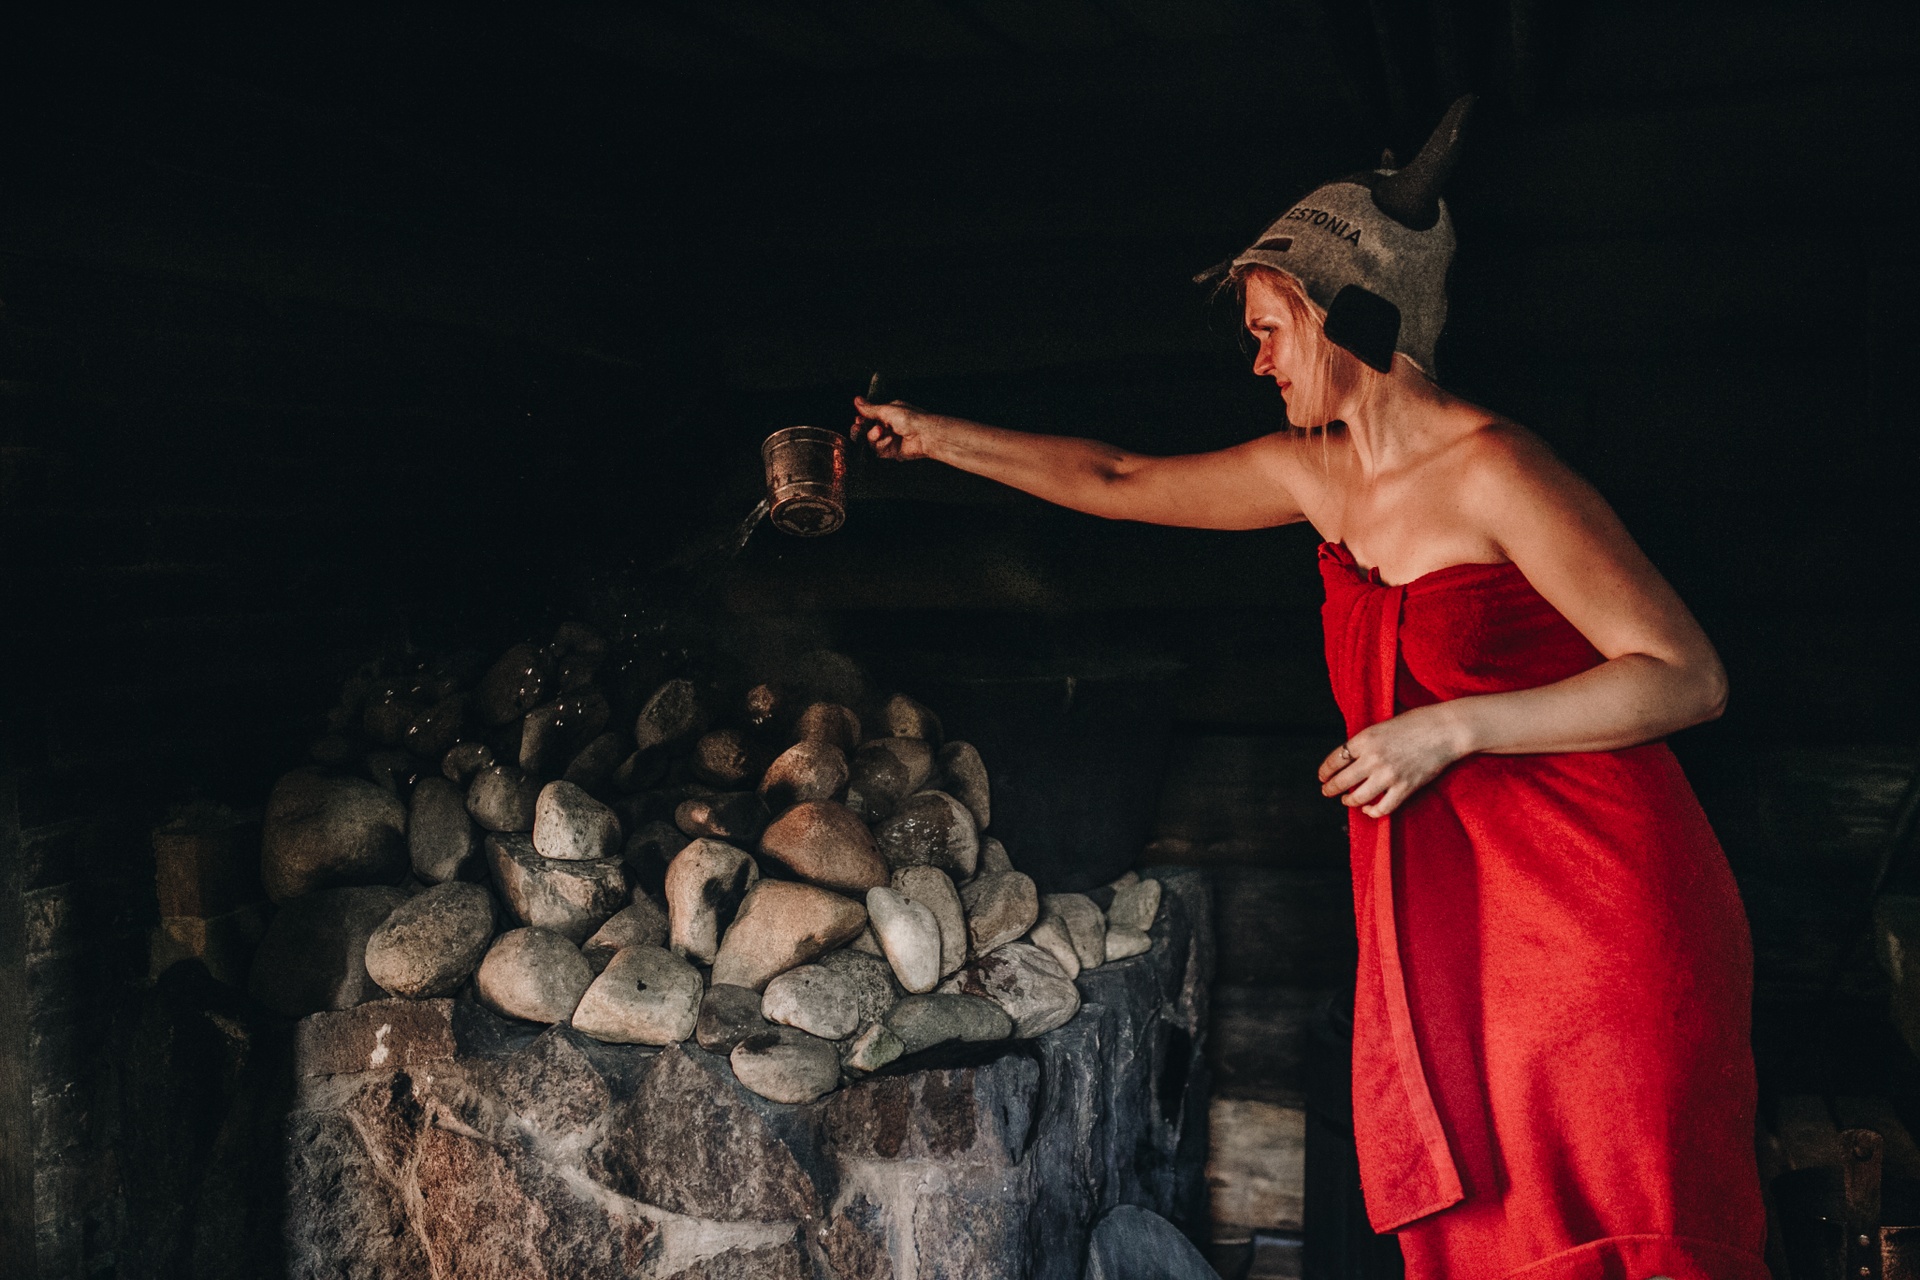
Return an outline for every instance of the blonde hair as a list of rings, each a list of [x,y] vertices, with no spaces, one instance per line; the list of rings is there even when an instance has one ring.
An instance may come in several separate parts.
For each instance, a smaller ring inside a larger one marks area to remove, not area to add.
[[[1300,280],[1288,273],[1255,262],[1234,267],[1219,287],[1231,290],[1244,306],[1247,283],[1256,277],[1273,288],[1300,338],[1301,353],[1318,375],[1319,404],[1289,404],[1288,419],[1292,427],[1309,432],[1332,425],[1337,405],[1364,408],[1372,404],[1390,375],[1376,370],[1325,335],[1326,310],[1311,300]]]

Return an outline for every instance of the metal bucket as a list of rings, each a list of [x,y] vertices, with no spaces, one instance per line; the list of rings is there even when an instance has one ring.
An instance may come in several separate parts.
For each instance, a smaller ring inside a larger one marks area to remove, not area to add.
[[[785,533],[808,537],[829,534],[839,528],[845,519],[848,439],[839,432],[801,424],[774,432],[762,444],[770,520]]]

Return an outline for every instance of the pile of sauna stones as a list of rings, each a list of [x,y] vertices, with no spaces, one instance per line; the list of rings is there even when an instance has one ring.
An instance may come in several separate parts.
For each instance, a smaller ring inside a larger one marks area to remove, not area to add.
[[[819,654],[799,681],[759,683],[732,697],[683,676],[657,683],[620,716],[601,681],[608,645],[588,627],[564,624],[546,645],[517,644],[491,665],[440,663],[399,681],[349,681],[308,766],[281,777],[265,806],[261,875],[278,910],[253,966],[253,994],[292,1017],[384,998],[473,1000],[507,1019],[569,1026],[604,1043],[662,1046],[689,1039],[728,1058],[741,1084],[776,1102],[800,1103],[937,1044],[1032,1038],[1068,1022],[1079,1009],[1079,971],[1147,952],[1161,885],[1132,875],[1089,893],[1040,894],[993,834],[989,776],[974,746],[945,739],[938,715],[910,697],[868,698],[864,676],[843,655]]]

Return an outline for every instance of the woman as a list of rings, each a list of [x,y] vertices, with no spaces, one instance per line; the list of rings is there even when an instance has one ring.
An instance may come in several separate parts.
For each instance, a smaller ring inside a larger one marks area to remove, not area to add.
[[[1308,520],[1321,533],[1327,657],[1350,735],[1318,769],[1323,791],[1349,806],[1360,959],[1355,1008],[1354,1111],[1363,1185],[1373,1227],[1396,1232],[1413,1278],[1528,1276],[1529,1280],[1764,1280],[1764,1222],[1752,1143],[1756,1091],[1748,1037],[1751,961],[1746,921],[1725,859],[1663,736],[1721,714],[1727,680],[1708,638],[1599,495],[1521,427],[1449,394],[1426,376],[1442,322],[1453,232],[1439,196],[1467,103],[1460,102],[1411,166],[1345,178],[1309,194],[1227,267],[1258,349],[1253,372],[1275,380],[1294,427],[1218,453],[1154,459],[1089,441],[1016,433],[895,404],[855,402],[881,457],[936,459],[1092,515],[1190,527],[1252,529]]]

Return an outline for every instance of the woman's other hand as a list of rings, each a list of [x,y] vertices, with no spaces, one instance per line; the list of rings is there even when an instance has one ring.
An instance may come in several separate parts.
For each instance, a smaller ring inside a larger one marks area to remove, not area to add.
[[[878,456],[891,460],[902,461],[931,457],[930,440],[939,418],[902,401],[875,403],[856,395],[854,403],[862,436]]]
[[[1340,796],[1344,805],[1358,808],[1369,817],[1384,817],[1399,807],[1407,798],[1464,755],[1457,729],[1443,704],[1415,709],[1364,729],[1330,754],[1317,770],[1324,796]]]

